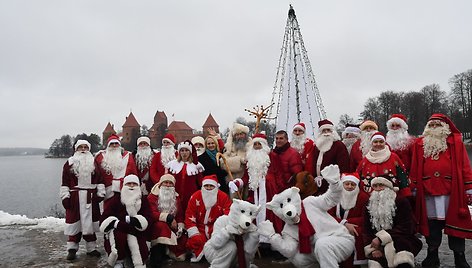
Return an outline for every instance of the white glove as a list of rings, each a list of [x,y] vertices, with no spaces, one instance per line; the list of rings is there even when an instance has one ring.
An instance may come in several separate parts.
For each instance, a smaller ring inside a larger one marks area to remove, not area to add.
[[[266,220],[263,222],[259,223],[258,228],[258,233],[262,236],[269,238],[275,234],[275,230],[271,221],[267,220]]]
[[[325,167],[321,172],[322,177],[331,184],[335,183],[340,181],[340,173],[338,165],[332,165],[332,164],[330,165]]]
[[[244,182],[239,178],[238,178],[231,181],[228,184],[230,191],[231,195],[232,194],[236,192],[241,188],[244,186]]]
[[[178,227],[178,229],[176,233],[176,237],[179,238],[182,236],[183,232],[183,228],[182,227]]]
[[[100,197],[105,197],[106,192],[104,184],[98,184],[97,187],[97,196]]]

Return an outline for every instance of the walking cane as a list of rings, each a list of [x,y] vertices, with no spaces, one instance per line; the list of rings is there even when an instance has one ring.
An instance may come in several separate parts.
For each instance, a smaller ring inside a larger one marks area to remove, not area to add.
[[[230,179],[230,181],[233,181],[233,176],[231,172],[227,163],[226,157],[221,153],[219,151],[216,155],[217,165],[220,166],[220,158],[224,159],[223,160],[223,162],[228,173],[228,175]],[[237,196],[240,200],[243,200],[242,196],[239,190],[239,188],[237,192],[236,190]]]

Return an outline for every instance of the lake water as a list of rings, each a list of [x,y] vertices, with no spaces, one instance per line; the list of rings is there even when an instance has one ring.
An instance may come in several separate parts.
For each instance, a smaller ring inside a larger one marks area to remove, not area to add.
[[[41,156],[9,156],[0,158],[0,210],[12,214],[25,215],[30,218],[36,218],[46,216],[57,216],[57,212],[61,213],[63,210],[59,197],[59,188],[61,184],[62,168],[67,159],[52,159]],[[468,150],[469,158],[472,163],[472,148]]]

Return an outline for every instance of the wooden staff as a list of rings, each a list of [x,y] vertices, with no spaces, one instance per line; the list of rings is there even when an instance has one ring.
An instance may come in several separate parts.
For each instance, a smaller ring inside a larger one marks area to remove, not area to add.
[[[226,157],[221,153],[219,151],[216,155],[217,165],[220,166],[220,158],[224,159],[223,160],[223,162],[228,173],[228,175],[230,179],[230,181],[233,181],[233,176],[227,163]],[[242,196],[239,190],[239,188],[237,192],[236,190],[237,196],[240,200],[243,200]]]

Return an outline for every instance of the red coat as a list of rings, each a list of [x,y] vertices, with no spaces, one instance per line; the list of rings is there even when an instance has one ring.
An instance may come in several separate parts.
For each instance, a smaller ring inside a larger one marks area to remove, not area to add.
[[[355,255],[354,264],[358,264],[355,262],[365,260],[363,237],[364,221],[364,210],[368,203],[369,199],[369,195],[361,190],[360,189],[357,199],[356,203],[354,207],[344,212],[344,217],[340,217],[340,204],[332,208],[328,212],[339,222],[344,220],[349,223],[354,224],[358,226],[356,229],[359,235],[355,237]]]
[[[167,221],[168,213],[160,211],[158,207],[158,202],[159,196],[151,192],[148,196],[148,199],[152,217],[153,222],[151,232],[151,241],[156,241],[156,243],[171,245],[177,245],[177,238],[174,231],[171,230],[170,226]],[[181,201],[179,196],[176,196],[176,212],[171,215],[176,220],[177,224],[183,227],[184,221],[184,212],[181,206]]]
[[[314,143],[314,141],[308,138],[306,138],[304,145],[303,151],[300,153],[299,154],[303,164],[305,165],[307,159],[309,155],[313,150],[315,146]]]
[[[127,165],[126,166],[122,173],[118,174],[112,174],[111,172],[107,172],[102,166],[104,155],[107,151],[101,151],[96,155],[95,159],[100,175],[103,179],[104,184],[106,188],[107,193],[105,199],[109,199],[113,194],[113,192],[119,192],[121,188],[121,185],[125,176],[132,174],[137,175],[137,170],[134,159],[131,153],[125,150],[122,154],[123,164]]]
[[[352,145],[350,155],[350,172],[355,172],[363,158],[364,157],[361,149],[360,148],[361,140],[359,139]]]
[[[349,154],[345,145],[340,141],[334,141],[330,149],[326,152],[323,155],[320,171],[325,167],[331,164],[335,164],[338,165],[341,173],[348,172],[349,170]],[[305,170],[311,173],[315,177],[320,176],[320,174],[317,174],[316,166],[320,153],[319,149],[315,146],[312,152],[308,157],[305,166]],[[329,184],[323,179],[322,186],[318,188],[317,195],[322,194],[327,191]]]
[[[66,225],[64,231],[65,235],[75,235],[80,232],[84,235],[92,234],[98,231],[98,225],[100,218],[99,202],[104,198],[97,196],[97,191],[96,186],[101,184],[103,188],[103,182],[98,172],[97,166],[95,166],[95,171],[90,174],[90,180],[80,183],[83,184],[87,184],[87,186],[83,185],[79,185],[79,181],[72,169],[72,166],[68,160],[63,167],[61,190],[69,191],[70,197],[62,199],[62,202],[66,211],[65,221]],[[82,202],[86,204],[91,204],[91,222],[81,221],[81,216],[86,218],[87,212],[81,211],[81,204]],[[79,198],[79,192],[86,192],[86,197]]]
[[[153,184],[154,184],[158,183],[162,175],[167,174],[166,169],[164,165],[162,165],[161,158],[161,152],[157,152],[153,157],[150,169],[150,177]],[[177,151],[175,154],[177,158]]]
[[[271,164],[270,164],[266,178],[268,184],[272,180],[277,187],[277,193],[279,193],[295,184],[294,180],[290,180],[292,176],[302,171],[303,171],[303,165],[298,153],[294,148],[288,146],[282,150],[282,152],[278,153],[274,150],[271,151],[269,155]],[[270,202],[269,198],[267,201]]]
[[[174,176],[176,181],[175,186],[176,191],[179,195],[181,199],[182,209],[185,211],[187,208],[188,202],[193,193],[195,193],[201,186],[201,180],[203,177],[203,166],[199,163],[196,165],[192,163],[181,162],[174,160],[168,163],[169,173]]]
[[[440,154],[440,158],[437,162],[438,166],[434,165],[433,160],[425,160],[424,155],[423,138],[419,138],[414,144],[412,162],[410,173],[410,178],[417,188],[416,199],[416,216],[419,232],[426,236],[429,236],[429,230],[425,199],[427,190],[434,193],[431,187],[439,183],[437,187],[444,187],[444,183],[440,182],[439,177],[443,177],[447,179],[447,169],[450,169],[450,189],[449,204],[447,209],[445,231],[446,234],[458,237],[472,239],[472,222],[470,213],[468,209],[465,191],[472,189],[472,172],[469,159],[460,133],[454,133],[447,137],[447,152]],[[450,159],[449,164],[441,165],[438,163],[444,163]],[[425,168],[427,163],[429,163],[429,168]]]
[[[406,175],[405,168],[400,158],[396,154],[392,152],[388,160],[382,163],[371,163],[365,156],[359,165],[357,171],[362,181],[363,186],[363,190],[368,193],[372,192],[370,181],[375,177],[379,177],[380,176],[385,178],[398,180],[398,183],[394,183],[394,186],[400,188],[398,194],[405,197],[411,196],[411,192],[409,186],[409,181]]]

